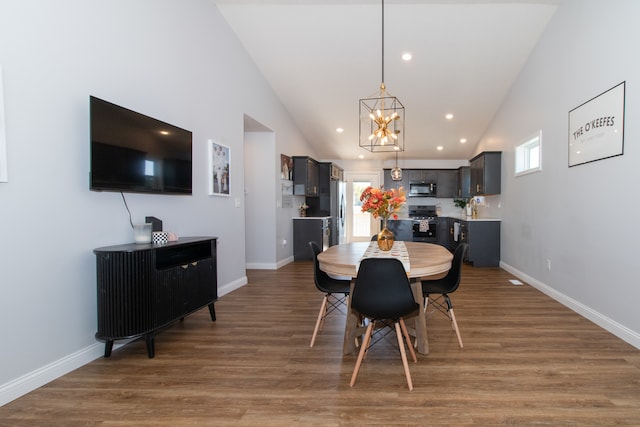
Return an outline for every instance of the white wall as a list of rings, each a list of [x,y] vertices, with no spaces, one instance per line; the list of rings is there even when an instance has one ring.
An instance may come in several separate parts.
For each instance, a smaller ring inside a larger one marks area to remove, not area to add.
[[[273,201],[273,195],[277,193],[275,187],[276,183],[275,176],[278,169],[273,166],[272,162],[264,160],[274,158],[275,148],[275,136],[273,132],[247,132],[244,139],[245,153],[245,218],[246,264],[251,268],[268,268],[273,265],[276,258],[275,252],[276,228],[272,226],[276,221],[276,205]]]
[[[6,0],[0,3],[0,64],[3,74],[9,182],[0,184],[0,335],[2,342],[0,369],[0,405],[102,354],[104,346],[95,340],[96,322],[95,260],[92,250],[97,247],[134,241],[129,221],[120,193],[92,193],[88,187],[89,157],[88,97],[93,95],[193,131],[193,196],[126,195],[135,223],[150,214],[163,220],[165,228],[181,235],[211,235],[219,237],[218,282],[223,291],[246,283],[244,249],[244,211],[243,118],[246,113],[277,133],[273,163],[279,164],[279,154],[311,152],[298,130],[210,0],[111,0],[107,2],[95,0]],[[231,148],[231,197],[208,196],[206,142],[210,138]],[[275,212],[279,222],[290,212]]]
[[[502,194],[494,200],[502,219],[501,259],[505,267],[532,280],[535,285],[640,348],[640,317],[637,313],[640,290],[637,277],[637,249],[640,230],[635,224],[634,214],[640,210],[640,199],[637,195],[640,124],[637,119],[639,112],[640,57],[635,54],[640,33],[637,23],[640,13],[640,3],[635,0],[600,1],[596,0],[566,0],[560,6],[492,124],[479,145],[478,150],[503,150]],[[622,81],[626,81],[626,113],[623,156],[568,168],[568,112]],[[514,145],[542,128],[542,172],[514,178]],[[547,270],[547,260],[551,261],[551,270]]]

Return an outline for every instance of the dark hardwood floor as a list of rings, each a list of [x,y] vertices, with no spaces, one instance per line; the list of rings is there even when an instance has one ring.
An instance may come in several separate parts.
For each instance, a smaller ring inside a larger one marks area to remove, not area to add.
[[[418,355],[418,364],[409,362],[415,390],[408,391],[397,347],[383,340],[372,348],[352,389],[348,386],[356,355],[342,356],[344,314],[330,317],[312,349],[308,347],[322,296],[313,286],[311,262],[295,262],[277,271],[248,271],[249,284],[221,298],[216,304],[217,322],[211,322],[206,307],[156,336],[156,357],[148,360],[144,340],[139,340],[54,381],[0,408],[0,426],[245,426],[454,425],[536,425],[563,426],[640,425],[640,351],[529,286],[514,286],[507,281],[513,277],[501,269],[475,269],[465,265],[461,287],[452,297],[465,348],[461,350],[446,317],[434,312],[428,319],[430,355]]]

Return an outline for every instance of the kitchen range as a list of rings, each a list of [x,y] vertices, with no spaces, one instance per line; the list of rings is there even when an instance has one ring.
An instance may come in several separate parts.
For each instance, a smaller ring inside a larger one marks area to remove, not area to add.
[[[419,242],[436,243],[437,239],[438,217],[436,211],[436,207],[432,205],[408,205],[408,217],[412,220],[413,240],[415,242]]]

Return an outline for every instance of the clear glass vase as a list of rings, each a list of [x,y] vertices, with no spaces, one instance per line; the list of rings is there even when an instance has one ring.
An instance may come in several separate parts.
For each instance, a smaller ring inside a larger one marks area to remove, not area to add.
[[[383,220],[383,227],[379,234],[378,232],[377,243],[379,248],[383,251],[388,251],[392,249],[395,238],[393,232],[387,228],[387,224],[388,218],[384,217]]]

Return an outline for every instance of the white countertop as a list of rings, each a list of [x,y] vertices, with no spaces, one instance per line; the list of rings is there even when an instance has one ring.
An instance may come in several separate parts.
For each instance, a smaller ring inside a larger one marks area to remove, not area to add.
[[[475,218],[463,216],[450,216],[448,217],[460,220],[472,222],[472,221],[476,222],[481,221],[501,221],[501,219],[495,218]]]
[[[457,215],[443,215],[438,218],[451,218],[459,220],[468,221],[501,221],[501,219],[497,218],[478,218],[474,219],[470,217],[463,216]],[[399,217],[398,220],[412,220],[411,218],[405,217]],[[394,220],[390,218],[389,221],[390,221]]]
[[[316,219],[314,220],[320,219],[324,219],[331,218],[331,216],[319,217],[310,216],[306,216],[304,217],[294,217],[291,219],[298,220],[303,220]]]

